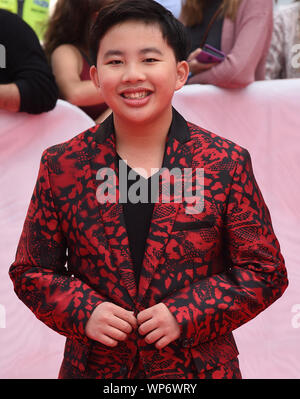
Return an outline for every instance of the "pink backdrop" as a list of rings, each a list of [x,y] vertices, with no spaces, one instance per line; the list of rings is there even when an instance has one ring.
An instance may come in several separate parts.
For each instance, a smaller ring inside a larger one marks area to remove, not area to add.
[[[290,284],[283,297],[253,320],[238,329],[234,333],[240,352],[240,366],[244,378],[300,378],[300,272],[298,258],[300,246],[299,228],[300,224],[300,180],[298,175],[300,170],[300,80],[285,80],[281,81],[255,82],[246,89],[226,90],[207,85],[186,86],[174,95],[174,106],[185,118],[241,145],[250,151],[255,174],[270,210],[275,231],[279,239],[286,262]],[[14,258],[16,247],[36,178],[42,150],[53,144],[67,140],[83,130],[93,125],[93,121],[77,108],[60,100],[57,107],[51,112],[37,116],[22,114],[14,115],[0,111],[0,257],[1,261],[0,276],[0,378],[56,378],[62,358],[65,338],[54,332],[40,322],[35,317],[15,295],[8,274],[8,269]]]

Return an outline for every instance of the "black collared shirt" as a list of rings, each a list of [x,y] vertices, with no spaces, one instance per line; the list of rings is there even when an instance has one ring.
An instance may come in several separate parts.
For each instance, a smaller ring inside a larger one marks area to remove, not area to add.
[[[117,161],[123,163],[127,169],[127,182],[122,182],[122,186],[127,186],[127,193],[125,193],[127,198],[124,197],[124,193],[122,193],[124,200],[127,199],[123,204],[123,209],[125,221],[129,242],[129,246],[134,268],[137,286],[138,286],[143,259],[145,251],[146,242],[150,226],[153,211],[155,202],[151,202],[151,183],[153,175],[147,179],[137,173],[117,154]],[[143,196],[143,200],[140,190],[134,190],[133,184],[137,183],[139,180],[142,185],[148,186],[147,193],[147,198]],[[140,198],[140,202],[135,203],[134,196],[135,191]],[[119,179],[121,179],[120,174],[119,175]]]
[[[146,247],[146,241],[148,234],[155,202],[141,203],[133,204],[128,201],[123,205],[124,217],[129,240],[129,245],[136,274],[136,281],[139,282],[140,273]],[[182,144],[190,140],[190,131],[184,118],[172,107],[173,119],[167,137],[167,142],[178,142],[178,144]],[[100,144],[105,144],[110,146],[114,146],[115,138],[113,115],[111,113],[99,127],[95,133],[95,141]],[[175,158],[174,165],[179,167],[177,157],[180,156],[176,152],[166,153],[167,143],[166,145],[162,168],[170,166],[170,158]],[[152,192],[151,188],[151,179],[143,179],[148,181],[149,188],[148,192],[151,199],[156,198],[157,192]],[[128,175],[132,169],[128,166],[127,173],[127,181],[128,191],[130,186],[135,183],[135,180],[128,181]],[[116,170],[118,170],[119,162],[120,158],[117,153],[116,159]]]

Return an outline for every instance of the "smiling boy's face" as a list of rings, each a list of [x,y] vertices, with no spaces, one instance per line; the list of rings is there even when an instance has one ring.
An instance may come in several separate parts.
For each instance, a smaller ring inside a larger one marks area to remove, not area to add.
[[[104,100],[114,113],[114,117],[125,123],[141,125],[154,122],[165,116],[172,111],[171,103],[174,92],[184,86],[188,73],[188,66],[186,61],[177,62],[173,50],[163,37],[159,25],[147,24],[137,21],[127,21],[110,28],[101,40],[97,60],[97,69],[93,66],[90,71],[92,80],[96,86],[100,88]]]

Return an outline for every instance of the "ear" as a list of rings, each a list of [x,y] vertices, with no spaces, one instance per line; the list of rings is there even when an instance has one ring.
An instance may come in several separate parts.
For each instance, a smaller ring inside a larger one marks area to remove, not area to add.
[[[182,88],[186,82],[188,78],[189,72],[189,66],[187,62],[188,61],[181,61],[177,63],[177,78],[175,90],[176,91]]]
[[[90,77],[94,84],[96,88],[100,88],[99,78],[98,77],[98,73],[97,69],[95,65],[92,65],[90,68]]]

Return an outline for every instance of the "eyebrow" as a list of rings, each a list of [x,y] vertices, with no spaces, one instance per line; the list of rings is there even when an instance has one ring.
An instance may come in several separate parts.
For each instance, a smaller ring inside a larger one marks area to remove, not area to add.
[[[141,54],[150,53],[148,52],[156,53],[160,55],[164,55],[163,54],[160,50],[155,47],[148,47],[150,48],[145,48],[140,51]]]
[[[142,49],[138,52],[141,54],[151,53],[155,53],[159,55],[163,55],[163,54],[160,50],[155,47],[148,47],[143,49]],[[109,50],[104,54],[104,58],[107,58],[111,56],[120,56],[125,55],[123,54],[125,53],[120,50]]]

